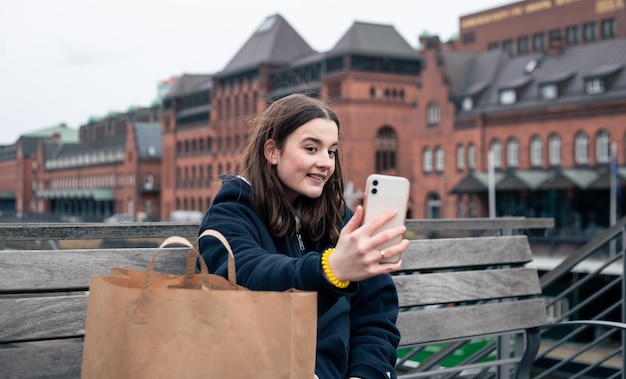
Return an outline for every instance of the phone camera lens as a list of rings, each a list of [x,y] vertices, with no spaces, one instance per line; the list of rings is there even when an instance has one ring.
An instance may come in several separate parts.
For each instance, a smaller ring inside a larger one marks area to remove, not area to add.
[[[378,180],[374,180],[373,183],[374,186],[378,185]]]
[[[371,191],[372,194],[376,194],[377,193],[377,189],[375,188],[374,187]]]

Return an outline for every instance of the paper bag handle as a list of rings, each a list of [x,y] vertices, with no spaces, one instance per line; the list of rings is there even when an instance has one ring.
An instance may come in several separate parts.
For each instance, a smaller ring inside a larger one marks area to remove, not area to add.
[[[198,252],[196,247],[200,238],[206,235],[210,235],[218,239],[224,246],[228,253],[228,282],[236,289],[236,271],[234,257],[231,246],[224,236],[219,232],[215,230],[209,229],[202,233],[193,246],[187,239],[177,236],[172,236],[165,239],[157,249],[153,255],[147,269],[144,285],[144,291],[148,290],[151,286],[152,278],[157,255],[163,248],[172,244],[181,244],[190,248],[186,264],[185,283],[191,283],[195,271],[196,261],[200,262],[200,268],[203,285],[206,289],[210,289],[210,281],[208,277],[208,268],[203,258]]]

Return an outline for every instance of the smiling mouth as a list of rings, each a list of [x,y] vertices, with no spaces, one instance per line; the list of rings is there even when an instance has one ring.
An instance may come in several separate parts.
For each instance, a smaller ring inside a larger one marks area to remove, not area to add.
[[[306,175],[313,179],[317,180],[322,181],[326,178],[325,177],[320,175],[319,175],[310,174]]]

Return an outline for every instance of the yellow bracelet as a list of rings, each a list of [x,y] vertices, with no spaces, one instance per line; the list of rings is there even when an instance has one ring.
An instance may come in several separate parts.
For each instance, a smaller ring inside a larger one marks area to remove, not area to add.
[[[338,288],[344,288],[349,287],[350,281],[342,281],[336,278],[329,265],[329,256],[334,252],[335,248],[328,248],[323,252],[321,259],[322,268],[327,277],[331,284]]]

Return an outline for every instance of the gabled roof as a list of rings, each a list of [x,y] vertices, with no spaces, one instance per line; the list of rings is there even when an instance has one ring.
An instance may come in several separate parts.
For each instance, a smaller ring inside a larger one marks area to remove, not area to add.
[[[419,58],[417,50],[410,46],[392,25],[385,25],[360,22],[354,22],[350,28],[337,43],[328,53],[328,55],[336,55],[350,53],[360,53],[370,55],[382,55],[396,57]]]
[[[292,27],[281,15],[276,14],[266,18],[253,34],[219,74],[220,76],[250,69],[255,68],[262,64],[288,64],[296,59],[307,55],[316,53],[308,44]]]
[[[478,53],[454,52],[443,52],[443,55],[451,85],[452,94],[461,96],[465,95],[469,95],[473,96],[487,88],[495,79],[506,59],[506,54],[498,50],[491,50],[486,52]]]
[[[138,157],[140,159],[160,159],[162,156],[162,134],[159,123],[134,123],[135,139]]]
[[[213,79],[213,75],[205,74],[184,74],[178,78],[176,82],[166,96],[166,98],[178,97],[184,95],[202,91],[203,90],[210,90],[212,87]]]

